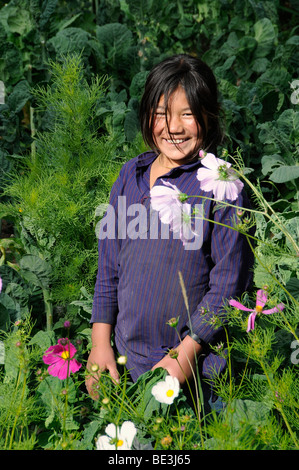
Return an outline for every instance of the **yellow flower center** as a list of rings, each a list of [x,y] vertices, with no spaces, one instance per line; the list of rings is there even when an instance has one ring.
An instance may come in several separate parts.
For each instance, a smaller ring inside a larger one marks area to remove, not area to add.
[[[263,308],[262,306],[258,305],[256,306],[256,310],[258,313],[262,312]]]
[[[120,439],[119,439],[116,444],[117,447],[119,447],[123,445],[124,443],[124,441]]]
[[[173,396],[174,392],[173,390],[169,389],[169,391],[168,389],[166,393],[167,397],[169,397]]]
[[[70,355],[69,356],[69,351],[64,351],[61,353],[61,357],[65,360],[69,359]]]

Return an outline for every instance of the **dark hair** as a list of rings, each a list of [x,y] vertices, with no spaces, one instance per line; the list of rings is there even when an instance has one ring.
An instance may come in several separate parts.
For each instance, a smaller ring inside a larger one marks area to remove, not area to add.
[[[220,124],[220,107],[218,99],[218,92],[216,79],[212,71],[208,65],[198,58],[185,54],[179,54],[165,59],[154,67],[150,72],[146,80],[144,92],[140,105],[140,120],[141,130],[144,140],[152,149],[156,149],[156,145],[153,138],[154,117],[159,100],[163,94],[166,110],[169,97],[180,85],[184,90],[192,112],[201,128],[203,137],[201,147],[202,149],[216,152],[217,145],[221,143],[223,136]],[[207,117],[207,127],[204,118],[205,114]],[[195,149],[196,152],[200,149]]]

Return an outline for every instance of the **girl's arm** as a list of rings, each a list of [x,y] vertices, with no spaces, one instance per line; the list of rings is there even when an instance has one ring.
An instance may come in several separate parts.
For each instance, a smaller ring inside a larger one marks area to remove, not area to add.
[[[180,384],[183,384],[186,380],[192,378],[193,374],[196,374],[196,356],[202,352],[202,346],[195,341],[188,335],[187,335],[175,350],[178,355],[175,359],[169,353],[153,367],[152,370],[161,367],[167,370],[170,375],[178,378]]]

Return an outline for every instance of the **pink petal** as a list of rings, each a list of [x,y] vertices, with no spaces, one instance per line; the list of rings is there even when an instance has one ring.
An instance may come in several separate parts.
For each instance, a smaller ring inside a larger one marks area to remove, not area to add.
[[[0,293],[2,290],[2,278],[0,278]]]
[[[233,180],[235,181],[233,182],[236,187],[236,191],[238,192],[238,195],[242,190],[244,186],[244,183],[239,179],[235,179],[237,180]]]
[[[81,367],[83,365],[76,360],[77,359],[72,359],[71,361],[70,359],[70,364],[69,371],[73,373],[77,372]]]
[[[207,179],[202,180],[200,184],[201,191],[202,190],[206,192],[209,192],[214,191],[215,185],[215,180],[210,178],[205,178]]]
[[[68,360],[61,359],[60,361],[56,361],[56,362],[49,366],[48,371],[50,375],[58,377],[61,380],[66,379],[67,376],[70,376],[70,373],[74,373],[78,371],[81,367],[82,366],[78,361],[74,359]]]
[[[204,168],[199,168],[197,171],[197,179],[200,181],[204,182],[204,180],[211,180],[211,183],[214,183],[215,179],[219,178],[218,177],[218,171]]]
[[[236,200],[239,194],[242,190],[243,186],[244,186],[242,182],[238,180],[236,180],[232,182],[227,182],[226,189],[226,193],[225,195],[226,199],[233,201]]]
[[[219,200],[223,200],[225,199],[226,187],[226,182],[224,181],[216,181],[218,182],[214,182],[214,188],[213,192],[216,199]]]
[[[156,186],[151,189],[150,195],[151,197],[151,202],[154,207],[154,205],[158,206],[161,204],[178,201],[179,203],[179,193],[176,193],[170,188],[165,187],[161,186]],[[164,189],[159,189],[162,188]]]
[[[56,361],[60,359],[59,358],[63,350],[61,346],[57,345],[55,345],[50,347],[46,350],[43,356],[43,360],[45,364],[51,364]]]
[[[228,168],[229,166],[230,168],[231,164],[221,159],[217,158],[214,154],[210,153],[207,153],[207,154],[201,161],[204,166],[208,168],[213,170],[218,169],[218,167],[224,164],[226,164]]]
[[[165,205],[164,207],[159,210],[159,215],[161,222],[165,223],[166,224],[173,224],[177,223],[181,224],[182,222],[181,218],[182,208],[176,205]]]
[[[53,364],[48,367],[48,371],[50,375],[58,377],[61,380],[66,379],[68,370],[67,365],[67,361],[64,361],[62,358],[61,361],[57,361],[57,362]]]
[[[237,301],[233,299],[232,298],[229,302],[230,305],[240,310],[254,312],[254,310],[252,309],[250,309],[246,307]]]
[[[283,303],[279,304],[275,307],[267,310],[263,310],[262,313],[265,314],[270,314],[282,311],[284,308],[285,307]]]
[[[176,186],[171,183],[167,181],[161,180],[162,181],[164,185],[171,187],[177,194],[180,194],[181,192]]]
[[[256,306],[259,306],[264,307],[264,306],[267,301],[267,292],[262,289],[261,289],[257,291],[256,300]]]
[[[257,313],[255,312],[254,312],[250,314],[248,320],[248,326],[246,331],[249,332],[250,330],[254,330],[255,324],[255,318]]]

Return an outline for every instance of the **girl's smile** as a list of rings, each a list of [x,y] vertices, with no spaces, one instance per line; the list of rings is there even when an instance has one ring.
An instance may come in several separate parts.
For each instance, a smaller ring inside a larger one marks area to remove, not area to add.
[[[154,117],[154,128],[153,132],[154,140],[161,154],[161,158],[170,166],[179,166],[188,161],[200,147],[202,131],[191,111],[184,89],[179,86],[176,91],[169,97],[167,110],[165,109],[164,96],[161,97]]]

